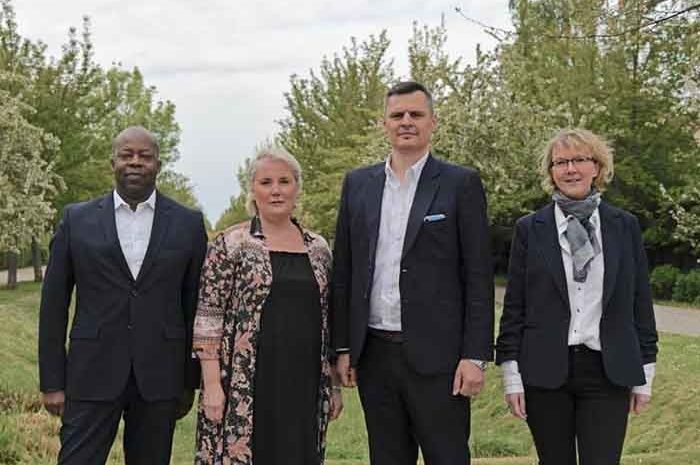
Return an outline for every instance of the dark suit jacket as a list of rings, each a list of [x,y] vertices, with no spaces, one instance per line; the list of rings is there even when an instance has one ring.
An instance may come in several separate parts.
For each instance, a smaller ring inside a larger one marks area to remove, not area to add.
[[[497,345],[497,363],[517,359],[524,384],[554,389],[564,384],[568,374],[568,335],[570,312],[566,279],[555,221],[553,203],[518,220],[511,249],[509,276]],[[607,377],[615,384],[623,386],[641,385],[645,383],[642,365],[656,360],[657,336],[648,276],[647,262],[637,218],[602,201],[599,207],[604,263],[603,306],[600,330],[603,363]]]
[[[421,174],[410,212],[401,261],[400,287],[403,346],[408,360],[419,373],[432,374],[453,372],[460,358],[493,360],[493,280],[485,196],[481,181],[476,171],[447,163],[429,156]],[[352,365],[357,365],[363,349],[368,327],[369,307],[385,177],[384,163],[353,170],[345,177],[334,246],[333,305],[333,345],[335,349],[350,348]],[[425,222],[425,216],[444,214],[441,221]]]
[[[158,193],[150,242],[138,278],[133,279],[121,250],[116,229],[113,197],[111,193],[95,200],[67,206],[50,246],[50,256],[42,292],[39,331],[40,388],[42,392],[65,390],[67,397],[82,400],[112,400],[123,391],[132,368],[142,396],[148,401],[171,399],[181,396],[185,387],[198,387],[198,362],[191,357],[191,339],[200,270],[206,250],[206,234],[201,213],[186,208]],[[74,287],[76,299],[68,352],[65,347],[70,302]]]

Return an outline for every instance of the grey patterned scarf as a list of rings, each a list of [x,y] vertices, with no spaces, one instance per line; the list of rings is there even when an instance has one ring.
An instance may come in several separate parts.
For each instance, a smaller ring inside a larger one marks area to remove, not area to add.
[[[557,190],[552,194],[552,199],[569,219],[565,234],[570,246],[573,260],[573,277],[576,282],[585,282],[590,264],[594,257],[601,252],[601,247],[595,234],[595,228],[590,222],[590,217],[600,203],[601,195],[594,187],[584,200],[571,199]]]

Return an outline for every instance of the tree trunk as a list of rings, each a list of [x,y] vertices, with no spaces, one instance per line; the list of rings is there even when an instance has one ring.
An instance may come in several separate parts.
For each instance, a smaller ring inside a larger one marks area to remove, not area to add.
[[[36,237],[32,237],[31,248],[32,264],[34,271],[34,282],[40,283],[43,279],[42,265],[41,258],[41,253],[38,241],[37,241]]]
[[[7,252],[7,288],[10,289],[16,289],[17,285],[18,257],[18,254],[14,252]]]

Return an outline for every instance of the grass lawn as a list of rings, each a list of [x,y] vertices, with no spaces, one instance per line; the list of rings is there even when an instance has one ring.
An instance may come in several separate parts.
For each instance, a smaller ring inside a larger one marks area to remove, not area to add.
[[[46,465],[55,463],[59,422],[41,410],[38,402],[36,341],[39,286],[28,282],[15,291],[0,290],[0,352],[4,355],[0,367],[0,464]],[[640,416],[631,418],[625,449],[624,465],[700,465],[700,402],[695,401],[700,393],[700,338],[661,334],[660,355],[653,402],[650,410]],[[503,398],[498,370],[492,368],[487,373],[487,385],[483,393],[472,403],[472,451],[476,465],[533,465],[537,463],[529,433],[525,425],[508,414]],[[368,463],[364,422],[356,392],[345,390],[345,409],[341,419],[330,425],[327,457],[328,465],[358,465]],[[193,464],[194,418],[192,413],[177,426],[172,463],[178,465]],[[116,442],[109,464],[123,463],[120,446]]]

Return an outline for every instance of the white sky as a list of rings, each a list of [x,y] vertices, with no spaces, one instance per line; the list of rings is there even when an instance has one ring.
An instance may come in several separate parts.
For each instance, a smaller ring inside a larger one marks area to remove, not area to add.
[[[181,159],[174,168],[190,177],[195,186],[196,194],[210,220],[214,223],[228,204],[230,196],[239,192],[235,174],[241,161],[252,154],[256,144],[274,135],[277,129],[276,120],[284,116],[283,92],[288,91],[290,74],[307,76],[310,69],[316,69],[324,55],[331,56],[347,45],[353,36],[361,40],[386,29],[392,42],[389,57],[395,60],[397,75],[407,77],[406,49],[414,21],[431,26],[438,26],[444,13],[448,34],[448,49],[453,58],[462,57],[469,62],[473,61],[475,47],[491,48],[495,41],[477,26],[464,20],[453,8],[460,6],[466,15],[493,26],[509,28],[510,18],[506,0],[423,0],[345,0],[308,0],[304,1],[254,0],[248,2],[224,0],[13,0],[21,35],[46,42],[51,55],[57,55],[71,25],[80,28],[83,14],[91,18],[96,60],[105,67],[120,61],[127,69],[137,66],[142,70],[147,84],[157,87],[159,99],[174,101],[177,109],[176,117],[182,128]]]

